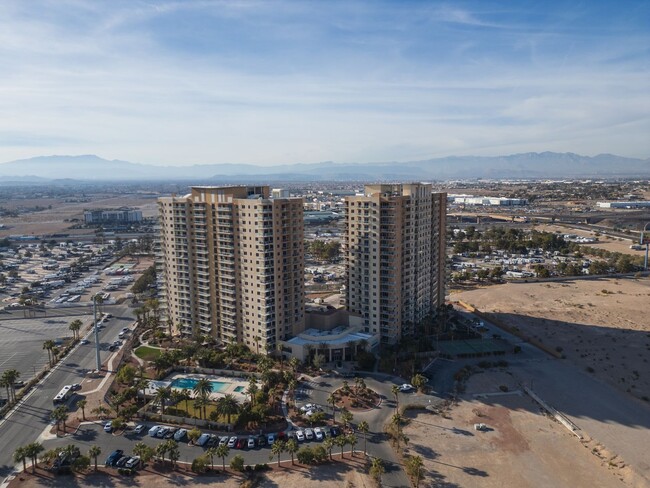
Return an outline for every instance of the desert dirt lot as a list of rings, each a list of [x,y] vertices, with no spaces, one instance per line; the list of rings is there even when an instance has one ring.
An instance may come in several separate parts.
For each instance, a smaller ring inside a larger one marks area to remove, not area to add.
[[[0,231],[0,237],[11,235],[34,235],[64,232],[72,234],[83,234],[88,233],[87,229],[68,230],[71,223],[63,220],[74,218],[83,220],[83,210],[91,208],[107,208],[134,207],[143,211],[143,217],[149,217],[157,215],[157,208],[155,198],[141,198],[126,196],[111,196],[90,202],[80,203],[69,203],[54,199],[46,199],[24,200],[20,201],[20,205],[37,205],[46,206],[51,205],[52,209],[21,215],[15,218],[7,217],[1,222],[9,227]],[[11,204],[7,202],[5,206],[11,209]]]
[[[473,393],[496,392],[500,385],[508,386],[512,392],[517,390],[516,382],[505,372],[491,371],[480,373],[470,378],[463,400],[443,414],[407,412],[412,418],[404,432],[409,438],[409,454],[422,456],[426,472],[424,486],[469,487],[591,487],[612,488],[630,486],[626,482],[631,475],[628,468],[601,458],[591,451],[592,445],[587,442],[583,443],[557,422],[540,412],[539,408],[527,395],[514,393],[494,396],[479,400],[474,398]],[[475,422],[487,424],[488,431],[480,432],[474,429]]]
[[[540,283],[510,283],[453,294],[452,299],[461,300],[472,305],[511,326],[518,327],[524,335],[535,338],[563,354],[577,366],[592,373],[597,377],[641,399],[650,399],[650,277],[637,279],[631,278],[576,280]]]
[[[621,239],[604,235],[596,236],[594,232],[590,232],[585,230],[553,225],[539,225],[534,228],[541,232],[546,232],[566,234],[575,234],[582,237],[598,237],[599,242],[585,244],[585,246],[592,247],[598,249],[603,249],[612,252],[617,252],[625,254],[629,254],[635,256],[642,256],[645,252],[630,249],[630,245],[639,243],[637,239]]]
[[[242,475],[224,477],[220,475],[214,476],[197,476],[183,472],[155,473],[141,470],[135,479],[116,475],[113,471],[110,476],[103,474],[94,474],[91,469],[86,476],[60,476],[56,477],[32,475],[28,472],[12,481],[9,488],[39,488],[45,486],[52,488],[60,487],[65,488],[77,486],[92,486],[116,488],[137,486],[141,488],[164,488],[188,485],[207,486],[217,486],[225,488],[240,488],[245,479]],[[308,488],[312,487],[325,488],[370,488],[375,486],[369,476],[363,472],[364,468],[361,462],[361,457],[357,456],[354,460],[348,460],[344,463],[338,462],[316,467],[309,467],[297,465],[291,466],[289,461],[283,461],[283,467],[264,474],[255,486],[259,488]]]

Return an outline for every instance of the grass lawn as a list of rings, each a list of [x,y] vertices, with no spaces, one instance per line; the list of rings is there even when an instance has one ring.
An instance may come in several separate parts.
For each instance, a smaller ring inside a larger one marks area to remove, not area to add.
[[[146,361],[152,361],[158,358],[162,353],[161,349],[154,348],[147,346],[139,346],[134,352],[137,357]]]
[[[194,409],[194,400],[189,400],[188,405],[189,413],[185,407],[185,401],[180,402],[176,406],[167,408],[166,413],[179,416],[202,418],[203,414],[203,408],[199,413],[199,409]],[[217,409],[213,402],[206,406],[206,414],[208,419],[210,419],[210,414]],[[227,423],[227,416],[220,416],[216,422],[223,423]],[[230,419],[232,423],[236,423],[238,416],[237,414],[231,414]]]

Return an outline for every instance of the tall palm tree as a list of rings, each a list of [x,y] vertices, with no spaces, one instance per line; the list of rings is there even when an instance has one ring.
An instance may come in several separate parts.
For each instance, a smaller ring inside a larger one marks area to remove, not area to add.
[[[202,400],[203,413],[203,417],[206,418],[206,409],[208,402],[209,395],[212,393],[212,383],[206,378],[202,378],[194,385],[193,390],[194,394]],[[196,407],[196,401],[195,404]]]
[[[73,334],[73,340],[77,340],[78,338],[79,332],[83,324],[81,320],[77,319],[74,319],[69,325],[69,330],[71,330]]]
[[[399,449],[401,437],[402,437],[402,428],[403,416],[398,413],[397,413],[392,416],[391,421],[391,425],[396,429],[396,433],[397,447]]]
[[[256,334],[253,339],[255,343],[256,347],[256,354],[260,355],[259,354],[259,343],[261,339],[261,337],[257,335]]]
[[[280,362],[281,371],[284,371],[284,361],[283,348],[282,343],[277,343],[276,346],[276,351],[278,354]]]
[[[222,469],[225,474],[225,458],[228,457],[230,449],[229,449],[227,445],[223,444],[225,445],[219,445],[216,450],[216,454],[217,456],[222,458]]]
[[[290,453],[291,457],[291,462],[293,466],[294,464],[294,455],[298,452],[299,448],[299,446],[296,440],[292,438],[287,441],[285,446],[285,450]]]
[[[335,438],[329,437],[328,437],[324,440],[323,445],[326,450],[327,450],[329,455],[330,461],[332,460],[332,450],[335,444]]]
[[[167,401],[171,398],[172,391],[171,387],[167,386],[168,387],[161,387],[156,390],[156,394],[155,399],[156,402],[160,403],[162,412],[162,415],[164,415]]]
[[[269,457],[270,461],[276,455],[277,455],[278,461],[278,467],[282,466],[281,465],[280,462],[281,454],[286,450],[286,446],[284,441],[278,439],[278,440],[275,441],[271,447],[271,454]]]
[[[354,417],[352,413],[348,410],[345,408],[343,408],[341,414],[341,420],[343,423],[346,430],[348,426],[352,421]]]
[[[161,461],[164,467],[165,460],[165,457],[168,451],[169,445],[168,447],[167,443],[163,442],[158,444],[155,449],[156,455]]]
[[[350,434],[347,436],[347,443],[351,445],[352,456],[356,455],[355,454],[355,445],[357,444],[358,440],[357,436],[354,434]]]
[[[217,452],[218,448],[214,446],[209,448],[205,451],[205,455],[209,457],[211,465],[211,469],[214,470],[214,458],[217,454]]]
[[[411,477],[413,479],[413,483],[416,488],[418,487],[423,473],[423,459],[419,456],[410,456],[405,463],[407,472]]]
[[[334,438],[334,442],[337,446],[341,448],[341,459],[345,458],[344,457],[343,453],[345,445],[347,445],[348,441],[347,436],[343,435],[341,435]]]
[[[254,405],[255,401],[255,396],[259,389],[257,385],[257,380],[255,376],[251,376],[249,379],[249,385],[246,391],[247,394],[250,395],[250,399],[251,405]]]
[[[231,415],[239,412],[239,405],[238,403],[232,394],[227,394],[217,400],[217,411],[219,415],[227,415],[227,423],[230,424]]]
[[[391,392],[392,392],[395,398],[396,406],[396,411],[400,410],[399,409],[399,393],[400,391],[398,386],[397,385],[393,385],[391,388]]]
[[[43,349],[48,351],[48,362],[51,368],[52,364],[52,352],[56,346],[55,342],[52,340],[48,340],[43,343]]]
[[[15,385],[16,382],[20,376],[20,372],[15,369],[9,369],[4,372],[2,376],[3,383],[7,388],[8,397],[8,401],[16,402]],[[9,393],[11,393],[11,398],[9,398]]]
[[[101,452],[102,452],[100,447],[96,445],[94,445],[89,448],[88,455],[92,458],[94,459],[94,470],[97,471],[97,459],[100,454],[101,456]]]
[[[337,399],[335,395],[334,394],[330,394],[327,399],[327,402],[332,408],[333,424],[337,423],[336,422],[335,416],[336,412],[336,403]]]
[[[356,429],[364,435],[364,456],[368,455],[367,454],[367,435],[369,431],[369,426],[368,422],[364,420],[359,423]]]
[[[77,409],[78,408],[82,410],[82,417],[83,421],[86,421],[85,414],[85,408],[87,405],[87,400],[85,399],[80,399],[80,400],[76,402]]]
[[[17,462],[22,462],[23,466],[23,471],[26,471],[26,461],[29,456],[27,451],[26,446],[20,446],[15,450],[13,454],[13,458],[14,462],[19,463]]]
[[[27,456],[31,459],[32,473],[35,473],[37,466],[38,455],[46,449],[38,442],[34,442],[29,444],[25,447]]]
[[[370,473],[373,478],[381,485],[381,478],[385,470],[384,465],[382,459],[378,458],[373,458],[372,463],[370,469]]]

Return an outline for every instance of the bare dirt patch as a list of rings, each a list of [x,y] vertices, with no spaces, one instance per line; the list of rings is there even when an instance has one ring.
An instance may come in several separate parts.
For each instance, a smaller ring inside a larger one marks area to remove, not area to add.
[[[454,298],[471,304],[511,326],[517,327],[525,334],[560,352],[577,365],[622,390],[642,399],[650,399],[650,291],[650,279],[623,279],[619,278],[540,283],[512,283],[453,294]]]
[[[599,242],[585,244],[585,246],[592,247],[598,249],[603,249],[612,252],[617,252],[637,256],[642,255],[642,252],[630,249],[630,245],[638,243],[638,239],[635,239],[631,236],[627,239],[607,236],[602,234],[597,236],[595,231],[591,232],[586,230],[570,228],[562,226],[546,225],[539,225],[534,228],[539,231],[566,234],[575,234],[582,237],[597,237]]]
[[[604,488],[624,487],[631,474],[628,467],[613,465],[592,453],[590,446],[583,444],[558,423],[541,413],[537,405],[528,396],[513,393],[477,400],[468,395],[443,416],[430,413],[409,414],[414,416],[404,430],[409,439],[409,454],[421,456],[427,471],[424,484],[465,487],[473,486],[494,487],[598,486]],[[493,392],[503,379],[491,378],[492,371],[481,375],[477,383],[472,377],[468,383],[468,392],[482,391],[490,383],[489,392]],[[483,433],[473,428],[476,423],[485,423],[489,429]]]

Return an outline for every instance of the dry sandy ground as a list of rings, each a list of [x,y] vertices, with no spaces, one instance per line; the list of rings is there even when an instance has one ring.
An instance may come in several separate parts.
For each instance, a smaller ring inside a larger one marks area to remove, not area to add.
[[[561,226],[547,225],[537,225],[535,229],[541,232],[550,232],[554,233],[559,232],[563,234],[575,234],[584,237],[598,237],[599,241],[595,243],[589,243],[584,245],[598,249],[603,249],[612,252],[616,252],[638,256],[643,256],[645,252],[630,249],[630,245],[638,243],[637,239],[621,239],[604,235],[596,236],[594,232],[579,229],[575,229]]]
[[[40,488],[46,486],[52,488],[65,488],[85,486],[94,486],[116,488],[126,487],[153,488],[167,488],[187,485],[210,486],[216,486],[224,488],[238,488],[242,486],[243,477],[203,476],[186,475],[179,472],[159,474],[144,471],[139,473],[137,477],[131,478],[114,475],[109,477],[102,475],[95,475],[91,472],[86,476],[61,476],[54,478],[39,476],[32,476],[28,466],[28,473],[23,475],[23,480],[17,478],[10,483],[10,488]],[[264,475],[262,479],[256,486],[260,488],[308,488],[312,487],[325,488],[370,488],[375,486],[369,476],[363,473],[363,469],[360,464],[335,462],[328,465],[309,468],[297,465],[290,468],[290,461],[286,461],[282,464],[288,469],[275,470]]]
[[[510,325],[518,327],[525,335],[537,338],[553,349],[560,348],[563,354],[580,367],[594,373],[598,377],[639,398],[650,398],[650,279],[618,278],[539,283],[510,283],[453,294],[451,298],[472,304],[482,311],[491,312],[494,316]]]
[[[540,487],[587,487],[614,488],[629,486],[628,479],[634,477],[627,467],[620,467],[615,461],[611,464],[591,452],[591,445],[582,443],[562,426],[541,413],[537,405],[527,396],[511,393],[478,400],[469,394],[442,416],[427,412],[416,414],[404,431],[410,440],[409,454],[422,456],[426,471],[424,486],[473,487]],[[498,385],[516,386],[507,373],[484,372],[469,379],[467,392],[498,392]],[[490,430],[486,432],[475,431],[474,423],[485,423]]]
[[[67,219],[76,218],[83,220],[83,210],[91,208],[105,208],[134,207],[143,211],[143,217],[149,217],[157,215],[156,199],[152,198],[141,198],[129,196],[112,196],[99,199],[91,202],[79,203],[67,203],[60,200],[48,199],[19,201],[21,205],[38,205],[45,206],[52,205],[52,209],[23,215],[16,218],[2,218],[2,223],[7,225],[10,229],[0,230],[0,237],[11,235],[36,235],[46,233],[55,233],[64,232],[73,234],[77,233],[88,234],[88,229],[74,230],[67,229],[72,224],[63,220]],[[4,203],[7,208],[12,206],[8,203]]]

